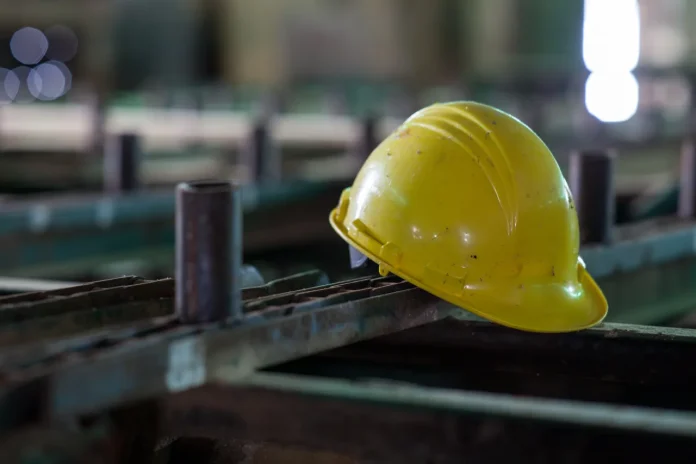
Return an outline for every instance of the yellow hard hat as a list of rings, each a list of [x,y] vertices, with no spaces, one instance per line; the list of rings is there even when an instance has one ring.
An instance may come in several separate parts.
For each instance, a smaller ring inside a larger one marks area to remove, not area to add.
[[[379,265],[381,274],[393,273],[434,295],[496,323],[523,330],[538,332],[568,332],[590,327],[601,322],[607,313],[608,304],[601,290],[586,270],[579,253],[579,227],[571,193],[556,161],[549,149],[531,129],[513,116],[489,106],[473,102],[455,102],[433,105],[416,112],[374,150],[363,165],[352,186],[343,192],[338,206],[331,212],[330,221],[337,233],[351,245]]]

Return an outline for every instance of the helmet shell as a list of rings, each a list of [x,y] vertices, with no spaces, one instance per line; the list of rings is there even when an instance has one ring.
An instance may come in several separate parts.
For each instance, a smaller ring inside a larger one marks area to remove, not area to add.
[[[588,273],[579,255],[579,227],[571,193],[559,167],[550,150],[530,128],[513,116],[486,105],[473,102],[454,102],[429,106],[412,115],[372,152],[330,216],[331,225],[342,238],[380,265],[381,273],[391,272],[439,297],[494,322],[524,330],[542,332],[566,332],[586,328],[601,322],[607,313],[608,304],[601,290]]]

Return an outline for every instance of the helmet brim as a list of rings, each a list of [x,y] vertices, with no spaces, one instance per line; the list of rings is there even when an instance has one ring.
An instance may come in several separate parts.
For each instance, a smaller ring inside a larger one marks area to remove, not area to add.
[[[600,288],[586,269],[581,259],[578,262],[577,284],[570,286],[557,283],[534,285],[518,285],[513,283],[492,293],[465,292],[458,294],[453,294],[445,289],[436,287],[415,277],[392,263],[387,262],[357,240],[353,238],[341,222],[337,220],[339,213],[339,207],[332,211],[329,219],[334,231],[348,243],[380,266],[381,269],[394,274],[422,289],[456,306],[492,322],[508,327],[529,332],[550,333],[574,332],[592,327],[602,322],[608,313],[608,303]]]

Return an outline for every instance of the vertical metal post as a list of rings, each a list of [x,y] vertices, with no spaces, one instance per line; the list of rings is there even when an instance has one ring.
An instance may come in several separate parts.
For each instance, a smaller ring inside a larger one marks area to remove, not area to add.
[[[92,111],[92,122],[93,122],[91,134],[90,149],[91,154],[97,154],[104,153],[106,140],[106,118],[107,106],[103,88],[98,87],[90,99],[90,104]]]
[[[109,138],[106,142],[105,146],[103,175],[104,177],[104,189],[110,193],[121,193],[135,191],[139,186],[140,148],[140,139],[136,134],[126,133]]]
[[[357,147],[356,155],[364,162],[378,145],[377,130],[377,118],[372,114],[368,114],[361,122],[361,132]],[[376,270],[377,266],[358,250],[349,245],[349,252],[350,264],[352,269],[365,268],[371,270]]]
[[[269,119],[265,117],[257,119],[250,131],[248,139],[243,149],[242,157],[244,165],[249,169],[250,177],[254,183],[264,183],[279,180],[281,167],[278,155],[274,148],[271,136]]]
[[[378,120],[372,113],[362,119],[361,126],[360,139],[358,140],[357,151],[357,156],[359,156],[362,161],[366,160],[378,144],[378,138],[377,134]]]
[[[241,284],[240,279],[242,255],[242,217],[241,190],[228,182],[201,181],[178,184],[177,188],[176,205],[176,312],[183,323],[199,323],[219,321],[241,317]]]
[[[685,219],[696,219],[696,141],[692,135],[684,141],[681,152],[680,161],[680,178],[678,208],[678,217]]]
[[[614,182],[615,162],[615,152],[602,150],[584,151],[571,154],[570,159],[569,171],[570,185],[578,215],[581,232],[581,242],[586,243],[610,243],[613,238],[615,211],[615,186]]]

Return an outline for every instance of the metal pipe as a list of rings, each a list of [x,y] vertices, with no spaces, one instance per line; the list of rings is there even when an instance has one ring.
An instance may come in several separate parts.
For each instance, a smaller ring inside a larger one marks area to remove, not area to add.
[[[569,168],[570,187],[573,195],[581,230],[581,242],[586,243],[610,243],[613,239],[615,215],[615,183],[614,179],[615,165],[615,152],[603,150],[593,151],[589,150],[571,154]]]
[[[92,112],[92,121],[90,147],[90,152],[94,154],[102,153],[105,151],[106,137],[106,128],[107,106],[105,94],[105,90],[102,82],[97,88],[89,100],[90,105]]]
[[[139,186],[140,144],[140,139],[138,135],[131,133],[126,133],[109,138],[105,144],[104,165],[104,190],[110,193],[117,193],[130,192],[136,190]]]
[[[259,182],[264,181],[267,174],[266,169],[267,163],[266,156],[268,152],[270,141],[269,127],[268,120],[264,118],[259,118],[254,124],[251,130],[246,144],[244,148],[244,163],[248,168],[250,173],[250,177],[253,182]]]
[[[362,119],[360,139],[358,140],[357,155],[360,159],[362,161],[366,160],[378,144],[377,135],[377,125],[378,119],[373,115],[368,115]]]
[[[241,189],[229,182],[211,181],[181,183],[177,186],[176,207],[176,312],[183,323],[199,323],[219,321],[241,317],[241,304],[242,218]]]
[[[270,131],[270,120],[265,117],[259,117],[254,124],[242,149],[243,164],[249,169],[251,181],[255,183],[264,183],[279,180],[281,171],[280,158],[274,146]]]
[[[681,152],[680,161],[680,184],[678,206],[678,217],[685,219],[696,219],[696,141],[691,137],[684,141]]]

